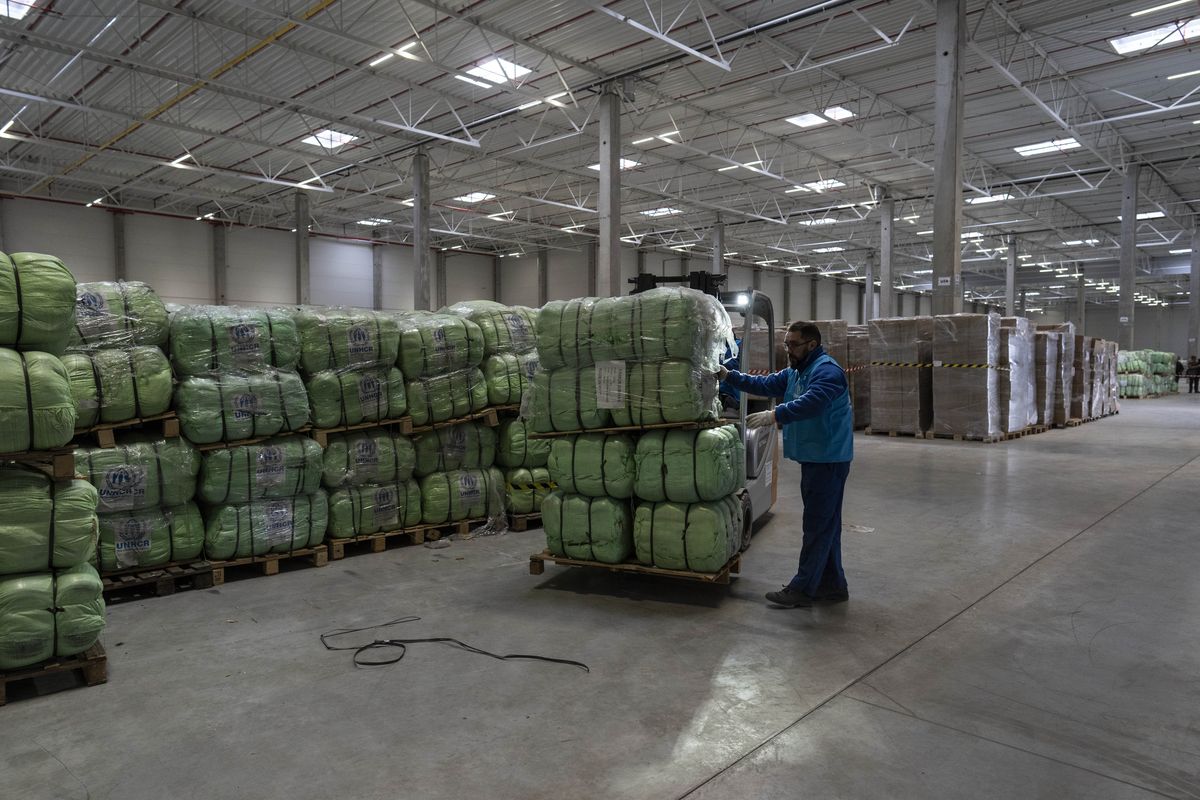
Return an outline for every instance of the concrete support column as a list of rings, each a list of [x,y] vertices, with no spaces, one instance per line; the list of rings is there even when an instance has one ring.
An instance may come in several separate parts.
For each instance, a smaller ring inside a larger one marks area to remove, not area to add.
[[[762,269],[754,269],[752,272],[752,288],[756,291],[761,291],[762,283]]]
[[[538,302],[539,306],[545,305],[548,301],[549,267],[549,251],[545,248],[540,248],[537,254],[538,284]]]
[[[1005,316],[1015,316],[1016,305],[1015,298],[1015,286],[1018,257],[1016,237],[1011,235],[1007,239],[1008,249],[1005,276]]]
[[[645,267],[646,257],[645,250],[639,249],[636,252],[636,273],[640,275],[646,271]],[[606,281],[606,276],[602,275],[598,278],[602,284]],[[600,290],[596,294],[601,295]]]
[[[932,313],[936,315],[961,312],[963,305],[961,270],[963,108],[963,58],[966,26],[965,13],[966,0],[936,0],[935,139],[934,168],[934,224]]]
[[[498,255],[493,257],[493,300],[496,302],[501,302],[502,292],[502,274],[503,258]]]
[[[1019,299],[1019,303],[1016,316],[1027,316],[1027,289],[1023,287],[1020,291]]]
[[[5,223],[5,219],[6,215],[5,211],[6,205],[6,201],[0,200],[0,252],[8,252],[8,247],[6,246]]]
[[[813,275],[810,279],[810,305],[808,321],[813,321],[817,319],[818,311],[818,292],[819,278]]]
[[[1135,163],[1128,164],[1124,178],[1121,211],[1120,261],[1118,307],[1118,344],[1120,349],[1127,350],[1133,349],[1134,333],[1136,266],[1136,242],[1139,165]]]
[[[599,101],[599,191],[598,199],[599,229],[598,257],[599,269],[603,291],[598,294],[615,297],[621,295],[620,276],[620,204],[621,98],[615,85],[605,86]]]
[[[835,280],[834,282],[835,304],[833,319],[843,319],[843,304],[841,287],[841,283]]]
[[[1075,321],[1077,334],[1083,334],[1085,330],[1086,320],[1086,297],[1087,289],[1083,273],[1080,271],[1077,280],[1076,308]]]
[[[311,303],[310,288],[310,245],[309,226],[311,216],[309,198],[306,192],[300,190],[294,194],[294,228],[296,291],[296,302],[302,306]]]
[[[680,256],[680,276],[687,276],[690,271],[690,258],[686,255]]]
[[[372,261],[372,292],[373,308],[378,311],[383,309],[383,244],[380,231],[376,229],[372,233],[372,243],[371,247]]]
[[[211,225],[212,239],[212,261],[214,280],[213,290],[214,302],[218,305],[227,305],[227,277],[228,273],[227,240],[228,228],[220,223],[215,223]]]
[[[1192,244],[1189,289],[1189,307],[1187,340],[1189,356],[1200,356],[1200,225],[1192,231]]]
[[[445,249],[439,249],[436,254],[434,267],[436,288],[436,297],[429,297],[429,305],[428,311],[443,305],[447,305],[447,269],[448,257]]]
[[[117,281],[127,280],[126,216],[125,212],[111,212],[113,227],[115,275]]]
[[[786,321],[790,320],[791,305],[792,275],[785,275],[783,279],[783,308],[778,312],[776,312],[776,324],[782,321]]]
[[[713,249],[710,270],[713,274],[725,274],[724,253],[724,224],[719,214],[716,221],[712,229],[712,247]]]
[[[598,296],[599,292],[598,281],[598,243],[592,239],[586,246],[587,265],[588,275],[588,293],[593,296]]]
[[[881,217],[879,263],[879,275],[880,287],[878,317],[885,318],[896,316],[898,312],[894,291],[895,280],[893,270],[893,229],[895,214],[895,201],[890,198],[884,198],[879,205]]]
[[[868,255],[864,267],[864,291],[862,295],[862,311],[861,322],[864,324],[869,320],[874,318],[874,258]]]
[[[431,260],[429,166],[428,155],[419,147],[412,160],[410,168],[413,191],[413,279],[414,283],[413,300],[415,310],[432,310],[433,306],[430,281],[430,264]]]

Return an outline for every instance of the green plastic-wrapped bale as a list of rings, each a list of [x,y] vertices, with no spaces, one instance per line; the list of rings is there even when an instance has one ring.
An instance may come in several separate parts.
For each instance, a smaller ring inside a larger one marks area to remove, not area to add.
[[[495,462],[496,448],[496,434],[494,429],[478,422],[469,422],[423,432],[413,437],[415,453],[415,476],[421,477],[437,472],[465,469],[479,469],[492,466]]]
[[[530,438],[528,434],[532,432],[524,419],[509,419],[501,422],[497,432],[497,463],[501,466],[510,468],[523,467],[528,468],[544,466],[547,462],[551,447],[551,440]]]
[[[163,414],[170,408],[173,391],[172,369],[163,352],[154,346],[137,346],[123,349],[103,349],[87,352],[69,352],[61,359],[67,371],[77,414],[76,428],[86,429],[102,423],[113,423]]]
[[[718,384],[714,374],[697,369],[688,361],[670,360],[661,362],[628,364],[624,408],[612,411],[613,423],[618,426],[637,426],[713,420],[719,418],[721,409],[717,391]]]
[[[289,436],[260,443],[210,451],[203,454],[198,489],[199,499],[210,504],[239,504],[261,499],[274,499],[314,493],[320,486],[324,466],[322,448],[308,436]]]
[[[182,505],[194,498],[201,459],[199,454],[187,440],[178,437],[165,439],[140,435],[115,448],[80,448],[75,451],[75,469],[98,491],[98,509],[100,513],[139,510],[160,506]]]
[[[384,429],[371,429],[330,435],[324,450],[323,484],[328,490],[370,483],[391,483],[407,481],[413,476],[416,458],[412,440],[401,434]]]
[[[737,553],[740,546],[743,515],[741,502],[735,495],[715,502],[688,504],[667,502],[638,504],[634,518],[634,539],[638,562],[660,568],[710,573],[718,572]]]
[[[435,377],[410,380],[406,385],[409,414],[416,427],[463,417],[481,410],[487,406],[487,387],[481,371],[477,367]]]
[[[21,352],[0,348],[0,454],[57,448],[70,442],[74,434],[76,411],[68,374],[60,359],[44,352]]]
[[[105,624],[105,607],[102,595],[103,589],[101,578],[90,564],[82,564],[60,572],[25,574],[0,577],[0,671],[17,669],[58,657],[70,656],[84,652],[98,640]]]
[[[136,346],[151,346],[163,349],[167,347],[169,335],[168,313],[163,302],[150,286],[142,282],[106,281],[77,284],[75,290],[75,327],[71,347],[84,349],[103,348],[124,348]]]
[[[344,371],[325,371],[312,376],[307,382],[306,387],[311,407],[311,422],[317,428],[327,428],[402,417],[408,409],[404,379],[400,371],[392,366],[386,368]]]
[[[174,562],[198,559],[203,550],[205,526],[196,503],[189,502],[182,505],[100,515],[99,522],[100,534],[98,552],[101,571],[106,573],[131,569],[158,566]]]
[[[355,536],[412,527],[420,524],[422,519],[420,486],[414,481],[402,481],[383,484],[370,484],[339,489],[331,494],[329,500],[329,526],[327,535],[329,539],[350,538]]]
[[[187,377],[177,386],[174,400],[183,435],[194,443],[203,444],[269,436],[300,429],[309,423],[309,398],[299,374],[293,371],[266,370],[252,373],[229,373],[211,377]]]
[[[482,331],[473,321],[457,315],[416,311],[398,315],[400,334],[399,366],[409,379],[428,378],[479,366],[483,358],[484,345]]]
[[[577,559],[613,564],[623,563],[629,559],[633,552],[632,526],[629,504],[625,501],[604,497],[593,498],[569,494],[556,490],[548,495],[542,503],[541,512],[549,550],[552,554]]]
[[[478,470],[459,470],[432,474],[420,479],[422,516],[425,523],[434,524],[481,518],[493,519],[503,513],[504,493],[503,477],[495,468]]]
[[[587,367],[580,370],[562,369],[551,372],[540,370],[536,373],[531,389],[530,406],[530,424],[535,432],[544,433],[558,431],[562,432],[609,427],[614,423],[611,409],[597,407],[596,367]]]
[[[489,404],[495,406],[520,405],[523,395],[538,370],[538,361],[535,351],[521,354],[505,353],[490,356],[483,361],[482,370],[487,386]]]
[[[40,471],[29,467],[12,465],[0,467],[0,575],[63,569],[88,562],[94,553],[96,537],[96,517],[97,491],[92,485],[82,480],[56,482]]]
[[[185,306],[172,313],[170,323],[170,354],[177,376],[198,376],[235,371],[255,371],[273,367],[285,370],[295,370],[300,356],[299,336],[293,313],[282,309],[266,309],[219,306]]]
[[[595,433],[555,438],[552,444],[548,462],[550,477],[564,493],[596,497],[607,496],[620,499],[632,498],[636,478],[635,443],[631,436]]]
[[[443,310],[471,320],[479,326],[482,332],[484,344],[484,357],[500,353],[525,353],[535,350],[537,342],[536,335],[537,310],[522,306],[507,306],[491,301],[462,301]]]
[[[300,369],[310,375],[329,370],[343,370],[348,368],[392,366],[396,361],[399,349],[400,335],[395,316],[386,312],[357,309],[304,306],[294,313],[301,346]]]
[[[653,430],[642,435],[638,440],[635,455],[637,475],[635,495],[642,500],[690,503],[719,500],[736,492],[745,485],[745,448],[736,427],[730,425],[701,431],[677,430]]]
[[[22,351],[39,351],[58,356],[64,352],[74,334],[73,330],[75,311],[75,279],[69,269],[54,256],[31,253],[16,253],[9,255],[0,254],[0,345]]]
[[[324,491],[319,490],[311,494],[292,498],[260,500],[245,504],[211,506],[206,512],[205,552],[206,558],[221,560],[260,556],[272,553],[286,553],[320,544],[324,537],[328,522],[328,498]]]
[[[507,507],[513,514],[531,514],[539,512],[545,499],[555,487],[548,470],[542,466],[533,468],[517,468],[509,470],[505,473]]]

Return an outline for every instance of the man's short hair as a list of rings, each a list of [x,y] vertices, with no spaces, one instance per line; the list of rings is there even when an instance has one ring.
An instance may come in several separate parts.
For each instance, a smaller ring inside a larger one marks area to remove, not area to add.
[[[787,332],[798,333],[803,339],[815,341],[819,345],[823,342],[819,327],[812,323],[801,321],[797,321],[790,324]]]

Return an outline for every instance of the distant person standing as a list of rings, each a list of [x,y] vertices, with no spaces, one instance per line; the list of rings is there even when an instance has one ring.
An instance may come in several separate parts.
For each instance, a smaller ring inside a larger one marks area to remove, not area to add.
[[[1175,374],[1177,385],[1184,374],[1185,370],[1183,363],[1178,357],[1175,367]]]
[[[1200,393],[1200,363],[1195,356],[1190,356],[1186,372],[1189,386],[1188,393]]]

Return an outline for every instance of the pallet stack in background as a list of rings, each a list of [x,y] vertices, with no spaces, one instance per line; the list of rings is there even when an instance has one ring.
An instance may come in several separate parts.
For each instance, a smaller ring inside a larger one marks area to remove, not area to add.
[[[872,319],[868,324],[870,356],[870,418],[872,431],[911,435],[922,435],[931,428],[933,414],[933,389],[932,366],[933,317]]]
[[[617,565],[632,560],[649,567],[712,574],[728,566],[740,549],[744,510],[737,492],[744,483],[745,452],[736,428],[719,424],[720,410],[714,371],[733,339],[728,316],[716,299],[689,289],[662,288],[627,297],[550,302],[537,320],[540,368],[533,383],[531,423],[536,435],[554,435],[547,468],[557,488],[543,502],[543,518],[549,555]]]
[[[1177,359],[1176,354],[1160,351],[1144,350],[1119,351],[1116,360],[1116,369],[1118,374],[1119,394],[1120,398],[1140,399],[1151,398],[1178,392],[1178,382],[1175,377],[1175,366]]]
[[[847,335],[847,361],[844,365],[849,382],[852,401],[855,429],[870,427],[871,389],[870,340],[867,324],[848,326]]]

